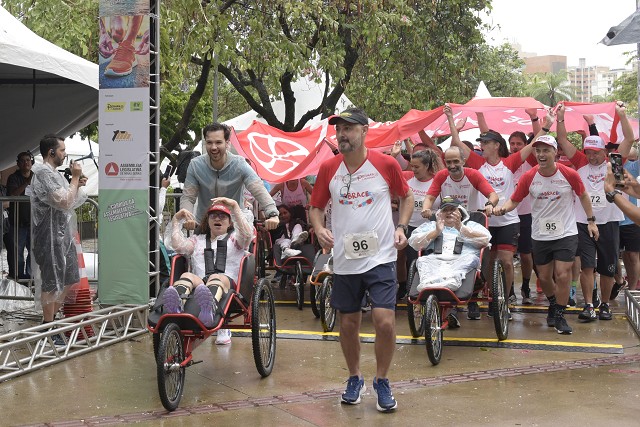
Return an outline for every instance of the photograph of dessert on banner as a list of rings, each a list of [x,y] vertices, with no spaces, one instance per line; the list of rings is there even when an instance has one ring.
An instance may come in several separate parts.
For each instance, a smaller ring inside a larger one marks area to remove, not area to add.
[[[149,17],[145,15],[135,15],[131,16],[117,15],[118,16],[103,17],[99,18],[100,34],[99,48],[100,84],[100,89],[145,87],[149,87],[149,53],[150,49],[149,32]]]

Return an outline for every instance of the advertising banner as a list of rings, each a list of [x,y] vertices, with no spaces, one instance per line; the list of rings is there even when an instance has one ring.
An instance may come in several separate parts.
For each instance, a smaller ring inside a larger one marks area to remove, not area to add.
[[[148,145],[150,132],[149,127],[149,36],[150,29],[149,1],[121,0],[100,0],[99,117],[100,170],[99,271],[99,290],[100,302],[104,304],[146,304],[149,298],[148,261],[149,224],[149,164]]]

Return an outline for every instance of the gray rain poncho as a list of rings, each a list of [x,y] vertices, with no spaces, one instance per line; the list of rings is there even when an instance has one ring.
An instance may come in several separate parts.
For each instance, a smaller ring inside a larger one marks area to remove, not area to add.
[[[32,242],[33,260],[32,269],[34,273],[36,288],[36,299],[40,299],[40,292],[46,292],[61,295],[64,287],[77,283],[80,279],[75,237],[77,228],[75,209],[83,204],[88,197],[82,188],[77,189],[69,184],[59,171],[46,164],[34,164],[33,169],[31,202],[32,228]]]
[[[255,197],[260,207],[267,215],[271,213],[278,213],[273,200],[267,191],[262,181],[256,173],[249,165],[243,157],[227,152],[227,159],[223,169],[217,170],[212,167],[207,153],[199,156],[191,161],[188,168],[183,191],[180,201],[180,206],[195,214],[196,221],[200,221],[211,204],[210,199],[217,197],[226,197],[236,200],[240,206],[244,206],[243,185]],[[198,199],[197,211],[194,211],[194,205]]]
[[[438,254],[432,253],[428,255],[419,257],[416,264],[420,280],[418,292],[430,287],[445,287],[455,291],[460,287],[465,276],[472,269],[478,268],[480,263],[480,249],[489,245],[492,236],[485,227],[473,221],[462,222],[474,232],[482,232],[482,237],[468,238],[452,227],[444,227],[442,234],[443,238],[442,253]],[[434,241],[427,239],[426,235],[436,228],[436,221],[428,221],[416,228],[408,239],[409,245],[418,251],[422,249],[433,249]],[[459,236],[463,243],[461,254],[453,254],[456,238]],[[462,208],[458,208],[463,211],[463,218],[468,218],[468,213]]]

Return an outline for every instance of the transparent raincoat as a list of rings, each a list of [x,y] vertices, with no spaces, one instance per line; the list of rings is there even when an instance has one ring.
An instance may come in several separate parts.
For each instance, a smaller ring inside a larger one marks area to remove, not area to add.
[[[227,160],[223,168],[219,170],[214,169],[210,163],[208,154],[206,153],[192,160],[189,166],[180,203],[181,207],[193,212],[197,220],[200,220],[210,205],[210,199],[217,197],[226,197],[236,200],[240,206],[244,206],[244,197],[243,192],[244,186],[253,195],[258,202],[260,208],[267,214],[273,212],[278,213],[275,203],[267,191],[263,182],[243,157],[227,152]],[[193,210],[197,198],[198,202],[197,210]]]
[[[225,275],[236,281],[239,275],[241,258],[246,254],[254,235],[253,216],[249,210],[240,210],[241,213],[231,210],[231,218],[234,228],[227,241],[227,255],[225,269]],[[206,247],[206,235],[200,234],[186,237],[183,231],[183,225],[185,221],[174,217],[165,231],[165,243],[168,249],[190,257],[191,272],[201,278],[205,276],[205,266],[204,251]],[[211,247],[214,251],[214,260],[217,252],[217,241],[225,238],[227,233],[217,237],[211,241]]]
[[[65,287],[79,282],[80,278],[76,248],[75,237],[77,229],[76,208],[82,205],[87,198],[84,189],[69,185],[63,175],[47,163],[33,165],[32,191],[31,198],[32,232],[32,267],[36,288],[36,301],[40,300],[42,292],[47,292],[52,299],[61,302],[64,297],[63,291]]]
[[[442,254],[433,253],[419,257],[416,263],[420,279],[418,291],[431,287],[445,287],[455,291],[460,287],[465,276],[472,269],[478,268],[480,261],[480,249],[489,245],[491,238],[489,231],[483,226],[473,221],[464,221],[464,218],[468,218],[468,214],[461,206],[459,209],[463,212],[463,224],[472,231],[482,233],[481,237],[469,237],[452,227],[444,227],[442,233],[443,237]],[[422,249],[433,249],[435,240],[428,240],[427,235],[436,228],[436,221],[427,221],[414,230],[408,241],[413,248],[418,251]],[[458,237],[462,240],[463,244],[461,254],[454,254],[455,241]]]

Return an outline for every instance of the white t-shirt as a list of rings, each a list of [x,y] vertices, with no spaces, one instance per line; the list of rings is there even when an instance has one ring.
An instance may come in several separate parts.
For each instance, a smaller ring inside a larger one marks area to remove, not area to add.
[[[421,214],[423,206],[423,202],[433,181],[433,178],[427,181],[421,181],[414,177],[408,180],[407,183],[412,190],[414,195],[414,208],[408,225],[412,227],[417,227],[426,221]],[[440,202],[439,196],[433,203],[432,208],[434,210],[438,209]]]
[[[490,164],[486,159],[471,151],[466,164],[475,169],[478,169],[492,187],[499,197],[498,205],[503,205],[511,196],[515,188],[515,184],[514,173],[523,163],[520,153],[514,153],[506,158],[502,158],[494,165]],[[489,226],[494,227],[499,227],[519,222],[518,212],[514,210],[502,216],[491,216],[489,219]],[[483,206],[487,201],[487,197],[481,197],[480,201]]]
[[[519,181],[523,174],[534,167],[527,161],[526,161],[515,171],[513,176],[515,185],[514,186],[514,192],[516,187],[517,188]],[[517,207],[517,211],[518,215],[524,215],[531,214],[531,198],[528,194]]]
[[[392,157],[368,149],[366,160],[356,171],[350,174],[340,154],[322,164],[318,173],[310,203],[313,207],[324,209],[328,201],[332,200],[331,220],[332,232],[334,239],[334,273],[342,275],[364,273],[379,265],[395,261],[397,257],[397,252],[394,246],[394,227],[391,211],[391,194],[406,197],[409,189],[398,164]]]
[[[444,169],[437,172],[428,191],[429,196],[445,198],[446,197],[451,197],[460,201],[463,207],[469,211],[484,209],[486,201],[481,201],[483,196],[488,197],[494,190],[481,173],[475,169],[464,167],[464,176],[458,181],[454,180],[450,175],[448,170]]]
[[[298,180],[297,188],[294,190],[289,190],[286,182],[283,183],[282,195],[281,199],[283,204],[289,206],[298,206],[296,205],[307,206],[307,198],[306,194],[302,185]]]
[[[607,202],[604,189],[604,181],[607,171],[607,160],[596,166],[590,164],[585,154],[580,151],[576,151],[575,155],[570,159],[577,171],[587,192],[589,193],[592,206],[593,214],[596,218],[596,224],[604,224],[614,221],[618,222],[624,220],[624,214],[615,204]],[[579,200],[575,198],[575,209],[577,222],[587,224],[587,216]]]
[[[578,234],[574,204],[574,194],[579,196],[586,190],[577,172],[563,165],[556,163],[556,172],[550,176],[544,176],[539,173],[539,166],[534,167],[522,176],[516,189],[510,198],[517,203],[529,194],[532,201],[532,239],[539,241],[551,241]]]

